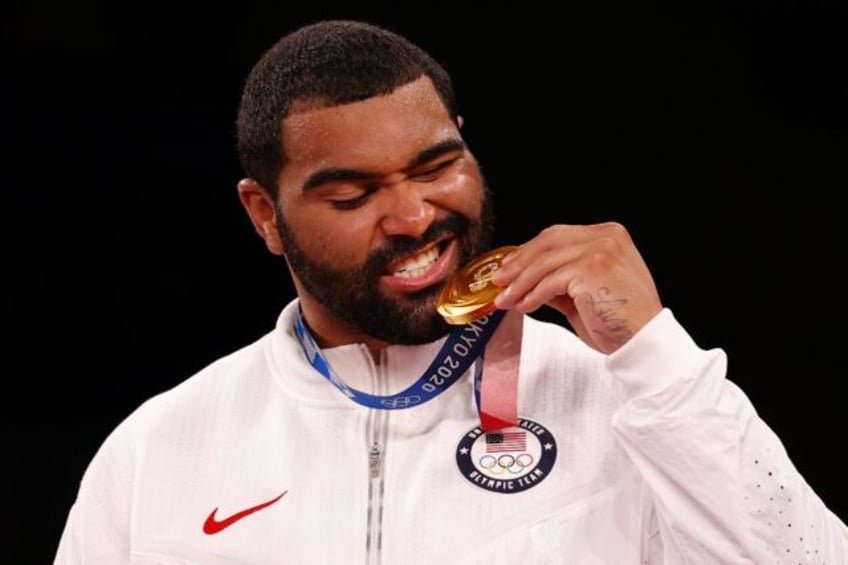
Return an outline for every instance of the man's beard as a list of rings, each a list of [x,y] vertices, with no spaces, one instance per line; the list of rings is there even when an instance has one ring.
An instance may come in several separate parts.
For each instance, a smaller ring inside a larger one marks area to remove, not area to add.
[[[429,343],[447,334],[452,328],[436,310],[437,299],[445,283],[433,285],[416,293],[407,294],[400,298],[388,298],[380,291],[379,280],[386,272],[386,266],[393,261],[407,256],[429,243],[442,239],[446,236],[456,236],[459,263],[461,267],[490,248],[494,227],[494,214],[490,192],[486,187],[484,192],[480,222],[474,222],[459,214],[453,214],[445,219],[433,222],[421,237],[395,236],[385,246],[372,252],[363,266],[347,269],[337,269],[306,254],[297,243],[277,205],[278,228],[289,266],[306,290],[328,311],[350,325],[357,328],[373,338],[390,343],[410,345]]]

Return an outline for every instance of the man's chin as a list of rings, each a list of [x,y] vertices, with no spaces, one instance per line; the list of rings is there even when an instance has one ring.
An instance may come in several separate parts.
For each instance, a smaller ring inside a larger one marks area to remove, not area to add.
[[[415,319],[414,323],[407,325],[408,330],[403,332],[403,336],[394,337],[394,342],[410,345],[420,345],[430,343],[439,339],[450,333],[452,328],[440,315],[435,314],[433,310],[428,313],[426,318]]]

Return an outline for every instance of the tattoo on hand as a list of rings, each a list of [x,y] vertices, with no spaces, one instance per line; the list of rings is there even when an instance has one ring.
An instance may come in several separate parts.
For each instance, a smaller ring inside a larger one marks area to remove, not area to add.
[[[632,333],[624,319],[618,316],[618,313],[622,307],[626,306],[627,302],[627,298],[611,298],[611,290],[607,287],[601,287],[594,295],[590,295],[589,299],[593,312],[605,325],[605,331],[595,331],[604,338],[619,344],[623,344],[631,337]]]

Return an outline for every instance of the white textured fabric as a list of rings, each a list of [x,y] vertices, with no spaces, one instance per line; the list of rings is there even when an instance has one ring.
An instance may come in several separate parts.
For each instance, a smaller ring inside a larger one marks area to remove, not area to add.
[[[618,352],[607,357],[588,348],[564,327],[526,318],[519,388],[519,416],[541,425],[556,444],[556,461],[540,481],[522,490],[495,492],[470,481],[458,467],[459,445],[479,423],[469,374],[431,402],[404,410],[376,411],[351,402],[307,363],[292,328],[296,301],[284,308],[273,331],[143,404],[108,437],[86,471],[58,548],[54,565],[415,564],[577,564],[581,565],[772,564],[848,564],[848,530],[799,476],[778,439],[759,417],[743,393],[726,377],[724,352],[700,349],[666,309]],[[377,366],[360,346],[344,346],[323,351],[337,375],[353,388],[382,396],[406,388],[427,368],[442,342],[418,347],[392,346]],[[202,527],[214,508],[218,521],[279,497],[283,497],[210,535]],[[378,478],[369,476],[370,449],[376,441],[383,451]]]

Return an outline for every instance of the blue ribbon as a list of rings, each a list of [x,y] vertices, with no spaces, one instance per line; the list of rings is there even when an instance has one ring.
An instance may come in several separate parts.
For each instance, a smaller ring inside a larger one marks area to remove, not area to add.
[[[433,361],[424,373],[411,386],[400,392],[387,396],[373,395],[352,388],[346,384],[335,374],[312,336],[304,324],[301,311],[298,307],[294,324],[294,328],[307,358],[313,367],[350,399],[359,404],[373,408],[393,410],[407,408],[425,403],[443,392],[458,380],[478,358],[482,358],[485,345],[503,318],[505,311],[497,310],[467,324],[456,327],[449,335]],[[475,373],[475,397],[479,405],[479,385],[482,362]]]

